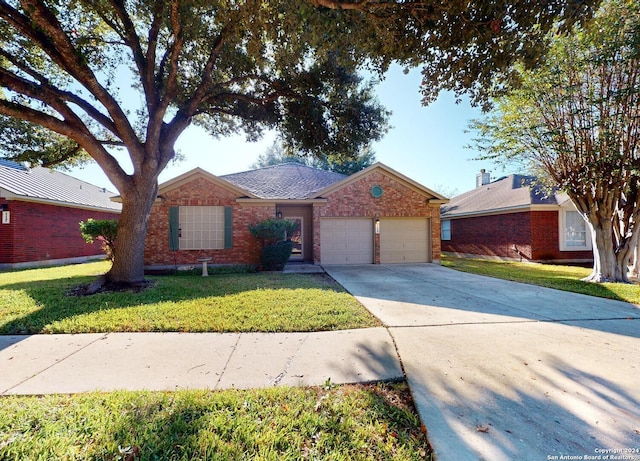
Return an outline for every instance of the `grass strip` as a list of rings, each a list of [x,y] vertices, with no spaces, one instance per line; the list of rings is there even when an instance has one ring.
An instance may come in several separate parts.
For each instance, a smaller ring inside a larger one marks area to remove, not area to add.
[[[89,393],[69,396],[13,397],[0,397],[0,460],[19,459],[25,461],[45,459],[102,460],[260,460],[421,460],[430,458],[428,444],[413,406],[408,388],[405,383],[367,385],[328,386],[309,388],[274,388],[259,390],[148,392]]]
[[[444,256],[441,261],[443,266],[465,272],[525,283],[598,297],[629,302],[635,304],[640,304],[640,286],[636,283],[597,283],[587,282],[580,280],[590,274],[591,269],[583,267],[533,263],[525,263],[505,261],[458,258]]]
[[[0,273],[0,334],[123,332],[298,332],[339,330],[379,326],[378,321],[334,280],[323,274],[242,273],[204,277],[192,275],[170,275],[149,277],[155,285],[140,292],[107,292],[89,296],[70,296],[69,292],[75,287],[90,282],[98,275],[109,270],[106,262]]]

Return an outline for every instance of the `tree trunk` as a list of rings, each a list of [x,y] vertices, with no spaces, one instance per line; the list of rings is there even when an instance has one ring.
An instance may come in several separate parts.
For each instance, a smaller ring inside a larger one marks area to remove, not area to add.
[[[628,282],[627,270],[627,264],[629,257],[628,251],[617,251],[613,233],[613,225],[610,219],[602,218],[595,223],[590,221],[588,223],[591,229],[593,246],[593,251],[594,263],[592,273],[582,280],[592,282]]]
[[[146,179],[144,173],[130,178],[131,188],[126,192],[121,194],[122,202],[122,210],[119,221],[116,245],[112,268],[106,275],[106,282],[135,286],[144,282],[144,251],[148,220],[152,206],[156,197],[158,185],[156,177]]]
[[[636,279],[640,279],[640,248],[638,244],[637,237],[634,245],[633,254],[633,263],[631,272]]]

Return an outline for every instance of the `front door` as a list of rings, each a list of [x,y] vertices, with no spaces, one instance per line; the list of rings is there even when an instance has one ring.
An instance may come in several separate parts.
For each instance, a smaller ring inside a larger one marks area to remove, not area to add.
[[[287,217],[286,219],[290,220],[297,223],[298,227],[296,231],[291,235],[287,235],[287,238],[291,240],[293,244],[293,248],[290,260],[297,261],[304,261],[304,246],[303,237],[304,233],[303,231],[304,219],[301,217]]]

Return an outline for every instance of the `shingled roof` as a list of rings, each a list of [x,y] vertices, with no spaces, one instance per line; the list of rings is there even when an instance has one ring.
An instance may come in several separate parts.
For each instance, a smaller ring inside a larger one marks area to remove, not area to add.
[[[80,180],[61,172],[40,167],[27,168],[20,164],[2,159],[0,163],[0,196],[7,198],[21,199],[60,204],[69,206],[104,210],[109,211],[120,211],[122,205],[109,200],[115,193]]]
[[[333,172],[314,168],[297,163],[286,163],[268,167],[221,176],[220,178],[252,193],[256,196],[263,199],[304,199],[313,198],[317,192],[329,186],[346,178],[347,176]]]
[[[452,198],[448,204],[442,207],[441,217],[446,218],[497,212],[517,211],[539,205],[559,205],[567,199],[561,194],[551,193],[542,186],[538,184],[535,177],[516,174],[512,174]]]

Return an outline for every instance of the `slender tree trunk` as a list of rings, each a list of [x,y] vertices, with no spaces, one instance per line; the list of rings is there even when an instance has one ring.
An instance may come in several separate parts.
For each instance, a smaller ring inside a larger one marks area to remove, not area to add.
[[[150,178],[145,178],[145,175],[141,174],[131,178],[131,188],[126,192],[121,194],[123,206],[119,221],[114,259],[112,267],[106,275],[106,282],[115,283],[130,285],[140,284],[144,282],[144,251],[147,229],[147,224],[151,209],[157,194],[158,183],[155,174]]]

